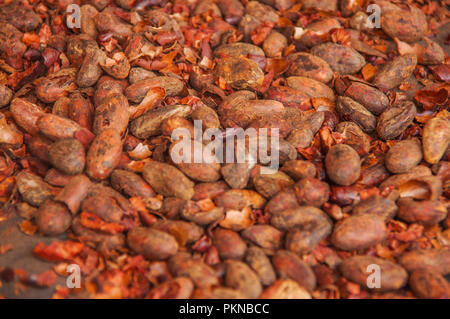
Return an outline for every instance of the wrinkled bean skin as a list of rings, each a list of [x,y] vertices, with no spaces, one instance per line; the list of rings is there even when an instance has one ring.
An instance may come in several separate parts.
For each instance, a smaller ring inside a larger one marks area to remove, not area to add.
[[[154,260],[161,260],[166,259],[172,256],[176,253],[178,249],[178,245],[175,239],[170,235],[164,232],[154,229],[141,227],[137,227],[129,232],[127,236],[127,241],[131,248],[131,249],[149,259]]]
[[[313,177],[316,175],[316,170],[315,166],[311,163],[307,161],[297,160],[291,160],[286,162],[285,162],[281,168],[281,170],[290,176],[295,180],[299,180],[304,178]]]
[[[247,206],[251,206],[257,209],[262,209],[265,205],[266,201],[263,196],[256,192],[251,190],[246,190],[234,189],[232,190],[228,190],[215,197],[214,201],[217,206],[223,207],[226,209],[233,209],[240,210]]]
[[[250,176],[250,171],[248,163],[230,163],[225,165],[221,169],[221,173],[224,179],[231,188],[236,189],[241,189],[246,187],[248,183]]]
[[[12,124],[8,124],[6,119],[4,115],[2,113],[0,116],[0,143],[4,144],[8,144],[14,147],[21,147],[19,146],[23,144],[23,136],[19,130],[16,126]]]
[[[265,54],[269,57],[280,57],[282,54],[283,49],[287,46],[287,41],[286,37],[282,34],[278,32],[273,32],[264,40],[263,47]]]
[[[220,165],[212,154],[208,159],[204,159],[199,163],[195,162],[194,154],[197,148],[200,149],[202,146],[200,142],[194,140],[190,145],[187,150],[191,149],[191,154],[188,162],[180,161],[182,162],[175,164],[184,174],[193,179],[202,182],[212,182],[217,181],[220,177]],[[179,152],[175,151],[179,143],[173,143],[168,151],[172,154],[176,154],[180,156],[180,158],[184,156],[184,148]]]
[[[87,87],[95,85],[102,74],[102,70],[99,64],[100,58],[101,60],[100,53],[101,51],[97,48],[91,48],[86,51],[81,67],[78,72],[76,80],[77,85],[81,87]]]
[[[376,115],[378,115],[384,111],[389,105],[389,101],[386,95],[382,92],[374,87],[362,82],[358,79],[350,77],[338,77],[335,82],[335,88],[339,95],[343,95],[349,97],[364,106],[367,110]]]
[[[110,222],[117,223],[121,223],[122,219],[124,216],[124,212],[121,207],[108,196],[105,196],[105,194],[101,194],[103,195],[90,196],[83,200],[81,207],[81,210],[84,212],[94,213],[104,220]]]
[[[321,0],[303,0],[302,3],[304,8],[314,8],[325,11],[336,11],[337,9],[337,1],[333,0],[329,1]]]
[[[341,24],[337,19],[333,18],[326,18],[321,20],[315,21],[308,25],[305,31],[298,40],[300,43],[308,47],[312,47],[321,43],[326,42],[329,38],[329,32],[334,29],[338,29],[341,28]]]
[[[149,90],[156,87],[161,87],[165,90],[166,96],[174,96],[180,94],[184,86],[183,82],[175,78],[166,76],[160,76],[158,77],[153,77],[141,80],[129,86],[125,90],[125,94],[129,101],[136,103],[141,102],[144,97]]]
[[[24,32],[34,30],[42,21],[39,15],[37,14],[29,7],[21,5],[19,2],[11,2],[6,5],[1,7],[0,12],[0,17],[5,20],[12,24],[17,28]]]
[[[218,116],[215,110],[207,106],[199,106],[194,109],[191,114],[191,118],[195,121],[196,120],[200,120],[202,124],[202,128],[204,129],[213,128],[219,128],[220,126],[220,121]]]
[[[89,99],[84,97],[81,93],[75,93],[70,96],[71,106],[69,110],[69,118],[74,121],[78,123],[80,126],[85,128],[92,131],[92,127],[94,115],[94,109],[92,104]]]
[[[302,206],[295,211],[286,211],[279,216],[276,216],[271,219],[271,223],[278,228],[289,228],[285,240],[285,248],[300,255],[311,251],[325,238],[331,233],[332,225],[328,217],[324,212],[309,206]],[[290,216],[291,212],[297,212],[291,216]]]
[[[369,265],[374,264],[379,266],[382,274],[383,274],[380,279],[380,288],[373,288],[382,291],[396,290],[406,285],[408,279],[408,275],[405,269],[404,269],[399,265],[390,261],[375,257],[369,256],[353,256],[344,260],[339,267],[340,271],[346,278],[359,284],[364,287],[367,287],[367,278],[371,272],[367,272],[366,270]]]
[[[265,211],[273,215],[277,215],[284,211],[292,208],[296,208],[299,204],[296,196],[294,188],[285,188],[277,194],[269,201],[265,207]]]
[[[194,282],[195,286],[202,288],[204,287],[206,288],[220,284],[216,273],[213,268],[212,268],[199,259],[191,257],[188,253],[179,253],[169,259],[168,265],[171,272],[178,276],[184,276],[190,278]]]
[[[300,108],[305,110],[310,108],[309,96],[301,91],[294,88],[282,86],[269,88],[266,92],[264,96],[266,99],[275,100],[281,102],[284,106],[289,107],[296,107],[300,106]]]
[[[116,129],[121,136],[127,128],[129,119],[129,107],[127,99],[121,94],[113,94],[104,99],[101,104],[96,107],[95,111],[95,115],[93,125],[93,132],[96,134],[101,134],[105,130],[111,128]]]
[[[311,78],[300,76],[292,76],[287,78],[286,79],[286,85],[291,88],[302,91],[311,98],[318,98],[323,97],[327,98],[332,101],[336,99],[333,90],[323,83],[318,81]]]
[[[227,84],[234,88],[239,90],[254,89],[261,85],[264,77],[264,74],[257,64],[252,60],[241,57],[232,57],[226,58],[221,62],[223,63],[217,65],[215,72],[217,78],[221,78],[225,80]]]
[[[410,125],[413,120],[416,113],[416,108],[413,102],[407,101],[405,102],[401,102],[393,106],[382,113],[378,119],[376,130],[379,137],[384,140],[393,139],[397,137]]]
[[[375,77],[373,84],[381,89],[389,90],[396,87],[405,80],[411,75],[415,68],[417,63],[417,59],[416,55],[411,54],[407,54],[402,56],[397,57],[393,60],[385,64],[383,67]]]
[[[206,211],[202,211],[201,207],[199,207],[194,203],[189,201],[186,204],[180,214],[180,216],[187,220],[194,222],[200,225],[207,225],[215,222],[222,219],[224,211],[222,207],[217,207]]]
[[[36,88],[36,93],[39,99],[46,103],[54,102],[59,98],[65,95],[68,91],[72,90],[75,86],[74,84],[76,69],[72,68],[67,69],[61,69],[60,71],[56,72],[49,77],[44,79],[40,82]]]
[[[13,91],[5,85],[1,83],[0,88],[0,107],[2,107],[7,106],[10,102],[13,96]]]
[[[270,198],[284,188],[293,185],[293,180],[287,175],[280,171],[270,174],[266,174],[258,173],[252,178],[252,182],[259,194],[263,195],[267,198]]]

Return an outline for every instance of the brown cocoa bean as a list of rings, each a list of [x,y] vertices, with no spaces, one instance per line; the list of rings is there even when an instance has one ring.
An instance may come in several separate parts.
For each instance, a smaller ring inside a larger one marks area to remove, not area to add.
[[[375,216],[364,214],[362,215],[357,215],[348,217],[342,220],[335,225],[331,239],[332,244],[341,250],[355,250],[364,249],[382,242],[387,236],[387,230],[382,218]]]
[[[351,147],[347,145],[343,144],[338,144],[331,147],[326,156],[325,161],[326,171],[328,176],[331,180],[337,184],[347,186],[352,184],[359,178],[361,169],[360,159],[358,153]]]

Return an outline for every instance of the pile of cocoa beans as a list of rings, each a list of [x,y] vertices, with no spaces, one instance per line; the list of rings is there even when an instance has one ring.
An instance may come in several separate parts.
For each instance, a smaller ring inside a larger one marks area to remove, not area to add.
[[[63,265],[80,264],[84,285],[75,292],[67,288],[55,288],[55,297],[184,298],[449,298],[450,218],[448,214],[450,190],[450,123],[449,102],[450,61],[447,43],[440,41],[442,32],[449,29],[449,11],[442,2],[366,0],[85,0],[13,0],[0,2],[0,221],[20,215],[19,228],[26,220],[31,237],[54,237],[52,245],[38,244],[29,254],[54,263],[53,271],[64,277]],[[243,162],[197,161],[176,162],[170,154],[179,141],[172,136],[178,128],[193,133],[198,120],[202,131],[215,128],[225,137],[235,129],[253,129],[259,134],[275,128],[279,166],[268,174],[261,158],[246,158]]]

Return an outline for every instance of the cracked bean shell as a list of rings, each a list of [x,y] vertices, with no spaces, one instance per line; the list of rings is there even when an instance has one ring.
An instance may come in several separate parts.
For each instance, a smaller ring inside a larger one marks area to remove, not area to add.
[[[387,109],[379,116],[376,128],[377,133],[380,138],[384,140],[394,139],[400,135],[413,121],[416,114],[416,107],[414,103],[410,101],[402,101],[394,105]]]

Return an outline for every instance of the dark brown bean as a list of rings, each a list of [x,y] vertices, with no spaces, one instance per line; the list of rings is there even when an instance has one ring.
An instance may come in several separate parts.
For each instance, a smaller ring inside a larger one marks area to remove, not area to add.
[[[416,108],[413,102],[409,101],[404,101],[396,104],[382,113],[378,119],[376,129],[378,136],[384,140],[393,139],[399,136],[412,122],[416,113]]]

